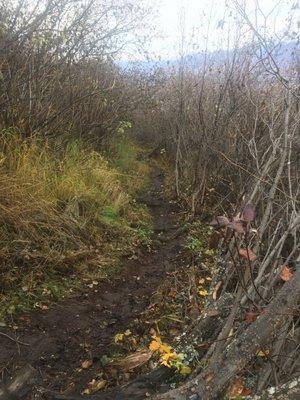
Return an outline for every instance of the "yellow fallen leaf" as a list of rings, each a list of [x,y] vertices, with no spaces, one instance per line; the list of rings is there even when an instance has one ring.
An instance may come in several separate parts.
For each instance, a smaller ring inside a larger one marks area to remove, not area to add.
[[[185,364],[180,370],[180,374],[183,375],[189,375],[191,372],[191,368],[189,366],[185,366]]]
[[[170,353],[166,353],[161,356],[161,362],[166,361],[167,363],[171,360],[173,360],[179,357],[178,356],[175,352],[168,352]]]
[[[169,345],[162,343],[159,348],[159,352],[162,353],[169,353],[173,350],[172,349]]]
[[[116,334],[115,334],[114,338],[114,342],[117,343],[123,340],[124,336],[124,334],[122,333],[118,333]]]
[[[256,354],[257,356],[262,357],[266,357],[269,353],[270,352],[267,348],[266,350],[259,350]]]
[[[205,289],[200,289],[198,293],[199,293],[199,295],[204,297],[208,295],[209,294],[207,290]]]
[[[204,278],[200,278],[202,279],[199,279],[199,284],[201,284],[201,285],[205,283],[205,279]]]

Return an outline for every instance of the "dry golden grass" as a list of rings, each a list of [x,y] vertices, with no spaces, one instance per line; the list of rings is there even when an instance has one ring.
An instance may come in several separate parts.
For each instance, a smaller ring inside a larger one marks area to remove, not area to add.
[[[24,142],[15,134],[5,134],[0,145],[1,151],[0,160],[0,284],[4,295],[10,290],[20,288],[29,277],[36,275],[36,281],[48,274],[82,274],[84,270],[91,272],[91,268],[97,274],[103,265],[107,268],[107,256],[110,251],[111,265],[119,253],[130,251],[139,241],[139,230],[149,226],[149,217],[146,211],[135,203],[133,195],[140,188],[148,171],[147,167],[136,161],[136,155],[132,149],[131,158],[122,161],[122,154],[116,160],[114,168],[101,154],[86,149],[78,142],[70,143],[66,149],[56,152],[47,144],[42,146],[35,138]],[[114,254],[112,247],[117,247],[119,251]]]

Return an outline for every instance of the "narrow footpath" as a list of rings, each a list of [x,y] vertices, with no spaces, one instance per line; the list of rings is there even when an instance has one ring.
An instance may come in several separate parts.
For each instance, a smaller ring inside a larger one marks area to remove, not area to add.
[[[35,310],[15,317],[15,324],[18,328],[15,332],[3,331],[7,334],[18,339],[18,343],[0,334],[0,365],[1,377],[4,383],[11,376],[16,375],[21,368],[27,365],[34,367],[39,373],[38,384],[46,388],[63,393],[75,392],[80,393],[95,376],[100,367],[104,357],[108,356],[116,334],[129,330],[138,336],[149,335],[149,325],[141,322],[140,316],[150,305],[157,288],[167,279],[168,275],[182,265],[180,254],[182,238],[173,234],[178,229],[175,219],[178,209],[176,205],[167,201],[163,194],[163,175],[160,170],[154,168],[151,174],[151,185],[147,193],[140,201],[147,205],[153,217],[154,237],[154,246],[150,252],[142,248],[135,259],[124,259],[119,276],[91,287],[84,287],[71,298],[54,303],[48,310]],[[87,368],[81,368],[85,359],[92,360],[92,364]]]

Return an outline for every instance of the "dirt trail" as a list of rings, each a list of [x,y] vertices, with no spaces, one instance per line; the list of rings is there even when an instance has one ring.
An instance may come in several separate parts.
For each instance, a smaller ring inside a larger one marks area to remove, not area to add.
[[[66,390],[72,382],[72,391],[79,393],[94,376],[99,367],[101,357],[106,354],[115,334],[124,331],[129,328],[139,335],[147,334],[149,326],[142,325],[139,321],[140,314],[149,306],[153,294],[166,278],[168,273],[175,270],[180,262],[179,252],[181,247],[180,237],[158,245],[150,253],[146,251],[142,252],[137,260],[125,260],[119,277],[89,289],[84,289],[73,298],[63,300],[51,306],[49,310],[37,310],[18,316],[16,320],[18,340],[29,345],[17,344],[4,336],[0,336],[0,369],[4,381],[24,364],[30,364],[40,372],[40,385],[56,390]],[[176,206],[165,199],[162,192],[163,175],[157,168],[152,171],[152,186],[143,200],[148,205],[153,217],[155,236],[161,232],[164,236],[172,234],[175,226],[174,213]],[[79,374],[75,372],[86,358],[94,360],[93,366],[83,371]],[[8,334],[15,335],[1,329]]]

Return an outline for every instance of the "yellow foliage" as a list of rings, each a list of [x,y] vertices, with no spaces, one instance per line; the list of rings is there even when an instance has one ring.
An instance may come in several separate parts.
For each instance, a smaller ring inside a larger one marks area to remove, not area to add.
[[[159,348],[159,352],[162,353],[170,353],[171,351],[171,347],[169,345],[162,343]]]
[[[188,366],[184,365],[176,352],[172,348],[172,347],[162,342],[160,338],[156,336],[152,336],[153,340],[150,342],[149,349],[154,352],[160,353],[160,357],[159,360],[160,364],[165,366],[169,368],[174,368],[178,372],[183,375],[190,374],[191,370]]]
[[[206,289],[201,288],[198,293],[199,293],[200,296],[204,296],[202,297],[208,296],[209,293],[208,292]]]
[[[138,230],[149,225],[150,218],[142,207],[137,205],[132,197],[134,190],[129,183],[134,181],[134,186],[142,180],[123,172],[97,152],[85,148],[81,142],[71,142],[64,148],[58,148],[33,138],[25,141],[16,134],[1,131],[0,148],[0,184],[1,188],[0,199],[0,286],[7,294],[8,290],[13,298],[18,290],[26,285],[26,279],[30,279],[30,292],[39,292],[41,271],[44,277],[60,273],[59,284],[70,271],[76,276],[83,276],[99,274],[99,277],[105,276],[108,263],[113,267],[119,254],[127,253],[143,239]],[[14,267],[17,258],[19,268]],[[5,310],[2,305],[0,312]]]
[[[270,352],[267,348],[266,350],[259,350],[256,354],[257,356],[262,357],[266,357],[269,353]]]
[[[155,351],[159,350],[160,346],[159,342],[155,340],[151,341],[151,342],[149,346],[149,348],[151,351]]]
[[[180,374],[183,375],[189,375],[191,372],[191,368],[185,365],[180,369]]]
[[[123,341],[125,335],[122,333],[118,333],[114,335],[114,342],[117,343]]]

